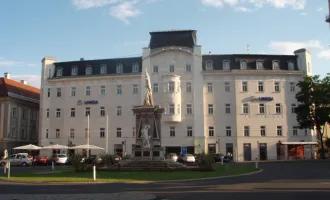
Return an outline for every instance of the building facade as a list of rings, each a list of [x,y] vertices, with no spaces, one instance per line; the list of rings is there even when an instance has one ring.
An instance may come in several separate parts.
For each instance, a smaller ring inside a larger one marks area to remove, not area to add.
[[[251,160],[257,157],[271,160],[280,159],[287,150],[280,147],[282,142],[316,141],[315,134],[308,130],[299,130],[294,108],[297,104],[295,96],[298,89],[296,85],[303,75],[312,73],[310,52],[305,49],[296,50],[293,55],[254,55],[250,54],[210,55],[203,55],[201,46],[197,44],[196,30],[185,30],[173,31],[151,32],[150,45],[142,50],[142,57],[121,58],[97,60],[83,60],[68,62],[58,62],[52,57],[45,57],[42,61],[42,75],[41,82],[42,90],[40,106],[41,116],[40,136],[39,140],[41,145],[57,144],[70,145],[86,144],[88,135],[90,144],[105,147],[107,138],[109,153],[130,153],[136,137],[135,117],[132,111],[133,105],[141,105],[144,99],[145,85],[144,73],[146,69],[150,75],[155,104],[166,109],[163,117],[161,134],[162,144],[168,153],[172,152],[179,153],[184,145],[190,153],[199,153],[203,152],[232,154],[235,161]],[[100,151],[92,151],[93,155]],[[87,129],[89,120],[89,134]]]
[[[27,82],[23,80],[20,82],[15,81],[10,79],[10,73],[5,73],[4,77],[0,78],[0,154],[1,156],[5,149],[7,149],[9,153],[12,153],[12,148],[18,146],[30,144],[38,144],[39,116],[39,111],[40,89],[27,85]]]

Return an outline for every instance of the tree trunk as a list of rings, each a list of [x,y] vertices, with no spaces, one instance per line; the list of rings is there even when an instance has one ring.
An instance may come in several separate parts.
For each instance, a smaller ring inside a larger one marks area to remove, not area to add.
[[[321,127],[318,126],[317,128],[317,132],[320,138],[321,148],[320,155],[321,159],[325,159],[325,152],[323,140],[323,135],[321,131]]]

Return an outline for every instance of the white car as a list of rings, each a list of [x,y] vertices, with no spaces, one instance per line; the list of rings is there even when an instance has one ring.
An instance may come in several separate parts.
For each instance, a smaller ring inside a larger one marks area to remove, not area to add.
[[[57,164],[67,164],[68,162],[68,156],[65,154],[54,154],[51,158],[50,160],[52,160]]]
[[[195,156],[191,154],[185,154],[182,159],[184,159],[182,160],[186,163],[195,163],[196,159],[195,161]]]
[[[7,158],[0,161],[0,164],[3,168],[9,160],[10,164],[11,165],[22,166],[26,167],[27,166],[32,165],[32,161],[28,156],[28,154],[24,153],[18,153],[20,154],[15,154],[11,155]]]

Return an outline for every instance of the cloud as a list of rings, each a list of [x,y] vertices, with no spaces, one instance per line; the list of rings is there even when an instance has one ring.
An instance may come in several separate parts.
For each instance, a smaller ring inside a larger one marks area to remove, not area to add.
[[[218,8],[223,6],[223,1],[221,0],[201,0],[202,4],[206,5],[204,6],[209,6]]]
[[[88,9],[96,7],[102,7],[107,5],[116,3],[122,1],[120,0],[73,0],[73,2],[72,2],[74,6],[75,7],[80,10],[84,9]]]
[[[245,7],[235,7],[234,11],[235,10],[237,12],[252,12],[253,10],[249,8]]]
[[[41,79],[40,75],[11,75],[11,79],[18,81],[23,80],[27,81],[27,84],[35,87],[40,88],[41,84]]]
[[[37,66],[37,65],[32,63],[28,63],[20,61],[7,60],[4,58],[0,58],[0,67],[4,67],[17,66],[25,66],[25,65],[30,67],[33,66]]]
[[[123,2],[115,6],[112,6],[109,13],[110,15],[122,21],[127,24],[130,24],[130,21],[127,19],[130,18],[135,17],[141,14],[142,12],[136,8],[134,8],[134,5],[139,2],[135,0],[136,1],[129,1]]]
[[[200,2],[206,6],[210,6],[218,8],[223,6],[224,4],[228,4],[232,6],[241,6],[244,4],[250,4],[256,7],[257,8],[261,8],[266,5],[269,5],[278,8],[292,7],[294,9],[304,9],[306,5],[306,0],[201,0],[202,1]]]
[[[324,10],[322,9],[324,8],[320,7],[315,10],[318,12],[320,12]]]
[[[304,48],[308,49],[323,50],[324,48],[319,40],[308,40],[310,41],[302,42],[292,42],[272,41],[270,42],[269,47],[274,53],[285,54],[293,54],[294,51],[298,49]]]
[[[126,41],[122,44],[125,46],[133,46],[137,45],[142,46],[140,45],[144,46],[147,46],[148,45],[148,41],[146,40],[142,40],[140,41]]]
[[[321,51],[316,55],[320,58],[326,60],[330,60],[330,50],[323,50]]]

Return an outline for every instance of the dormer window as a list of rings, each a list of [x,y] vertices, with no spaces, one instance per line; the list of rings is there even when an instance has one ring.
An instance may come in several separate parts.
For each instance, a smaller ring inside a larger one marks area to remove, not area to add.
[[[56,76],[61,77],[59,76],[63,76],[63,70],[64,69],[60,68],[56,70]]]
[[[213,62],[211,61],[206,61],[206,69],[207,71],[212,70],[213,70]]]
[[[223,70],[230,70],[230,61],[226,61],[228,60],[224,61],[223,62]]]
[[[294,63],[291,61],[289,61],[288,64],[288,70],[289,70],[293,71],[294,69]]]
[[[133,64],[132,68],[132,72],[135,73],[139,71],[139,66],[136,62],[135,64]]]
[[[275,70],[279,70],[280,69],[279,66],[279,62],[277,61],[273,61],[272,64],[272,69]]]
[[[103,65],[100,66],[100,74],[106,74],[107,72],[107,67],[106,69],[107,66],[103,64]]]
[[[74,76],[78,75],[78,67],[72,67],[71,71],[71,75]]]
[[[116,69],[116,73],[121,74],[119,73],[123,73],[123,66],[121,65],[117,65]]]
[[[240,69],[245,70],[247,69],[247,62],[243,60],[243,61],[240,62]]]
[[[261,61],[257,61],[256,64],[256,69],[258,70],[262,70],[263,68],[263,62]]]
[[[92,73],[92,68],[93,67],[90,66],[86,67],[85,75],[86,74],[87,75],[91,75]]]

